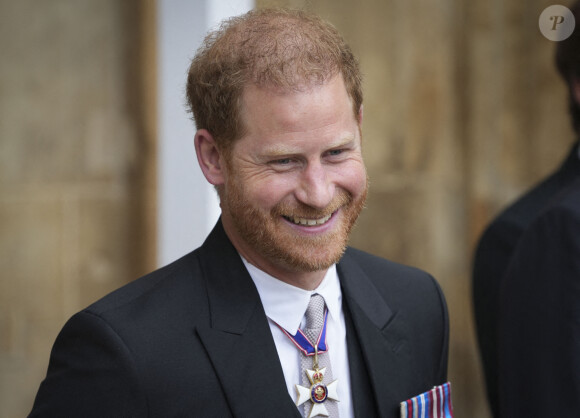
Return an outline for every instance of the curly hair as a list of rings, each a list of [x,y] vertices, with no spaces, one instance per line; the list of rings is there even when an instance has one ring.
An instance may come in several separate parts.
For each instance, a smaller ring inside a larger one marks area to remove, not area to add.
[[[555,56],[556,66],[560,74],[569,87],[570,92],[569,101],[570,111],[574,128],[577,133],[580,133],[580,105],[575,98],[572,91],[574,83],[580,82],[580,1],[576,1],[570,8],[574,16],[576,24],[573,32],[570,37],[557,43]]]
[[[241,118],[241,98],[245,85],[252,84],[260,87],[279,88],[285,91],[300,91],[316,85],[321,85],[336,75],[341,74],[351,101],[356,120],[363,99],[361,74],[358,63],[351,50],[337,30],[330,24],[317,17],[298,10],[274,9],[258,9],[224,21],[218,29],[208,34],[192,61],[188,74],[186,92],[189,109],[192,113],[197,129],[206,129],[213,135],[219,148],[227,153],[234,141],[244,136],[244,128]]]

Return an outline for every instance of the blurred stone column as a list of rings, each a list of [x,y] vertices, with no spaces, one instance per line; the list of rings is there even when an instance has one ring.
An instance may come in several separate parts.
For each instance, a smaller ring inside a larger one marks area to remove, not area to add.
[[[468,9],[470,47],[466,55],[470,77],[467,87],[469,115],[466,126],[470,162],[468,166],[468,173],[470,180],[470,209],[473,221],[470,230],[470,242],[476,240],[491,217],[556,167],[568,152],[569,148],[574,140],[568,110],[567,88],[557,73],[554,62],[554,50],[556,43],[545,39],[538,29],[538,18],[545,8],[555,3],[548,0],[516,1],[507,1],[475,1]]]
[[[152,59],[150,3],[146,0],[61,0],[41,1],[24,0],[20,1],[0,1],[0,48],[3,52],[0,72],[0,272],[0,417],[25,416],[29,411],[38,386],[46,371],[50,348],[59,330],[70,315],[111,290],[139,276],[153,266],[155,250],[153,193],[154,177],[154,86],[151,82]]]

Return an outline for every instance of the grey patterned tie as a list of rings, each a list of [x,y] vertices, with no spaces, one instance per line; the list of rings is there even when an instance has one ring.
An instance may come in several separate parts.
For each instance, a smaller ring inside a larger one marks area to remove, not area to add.
[[[324,298],[318,294],[313,294],[311,298],[305,314],[306,324],[302,331],[314,347],[316,344],[324,323],[324,315],[325,305]],[[309,387],[312,383],[307,374],[306,370],[313,370],[314,356],[307,356],[301,353],[301,381],[303,386]],[[318,355],[318,365],[321,370],[326,368],[323,381],[324,385],[329,385],[333,380],[332,371],[328,352]],[[328,416],[332,418],[339,418],[337,401],[332,399],[325,399],[324,404],[325,410],[328,411]],[[314,403],[310,401],[303,404],[303,416],[307,418],[312,418],[315,416],[325,416],[318,413],[315,415],[310,415],[313,407]]]

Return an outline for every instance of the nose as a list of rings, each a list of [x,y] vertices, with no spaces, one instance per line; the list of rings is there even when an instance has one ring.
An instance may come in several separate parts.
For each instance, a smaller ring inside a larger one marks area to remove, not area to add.
[[[310,163],[310,161],[301,173],[299,184],[295,192],[297,200],[313,208],[321,210],[327,207],[332,201],[334,193],[334,185],[329,176],[329,174],[321,162]]]

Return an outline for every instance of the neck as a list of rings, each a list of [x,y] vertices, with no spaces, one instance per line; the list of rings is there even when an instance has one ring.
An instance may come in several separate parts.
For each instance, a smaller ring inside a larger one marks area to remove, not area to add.
[[[222,223],[227,236],[240,255],[246,259],[249,263],[273,277],[281,281],[296,287],[306,290],[313,290],[318,287],[326,275],[328,268],[314,271],[302,271],[280,262],[271,261],[255,252],[251,250],[243,239],[239,239],[238,234],[231,232],[235,230],[228,217],[222,215]]]
[[[258,261],[241,253],[241,254],[249,263],[273,277],[281,281],[296,287],[306,290],[314,290],[321,284],[328,270],[328,269],[319,270],[312,272],[308,272],[294,271],[290,269],[285,269],[278,266],[271,265],[270,263]]]

